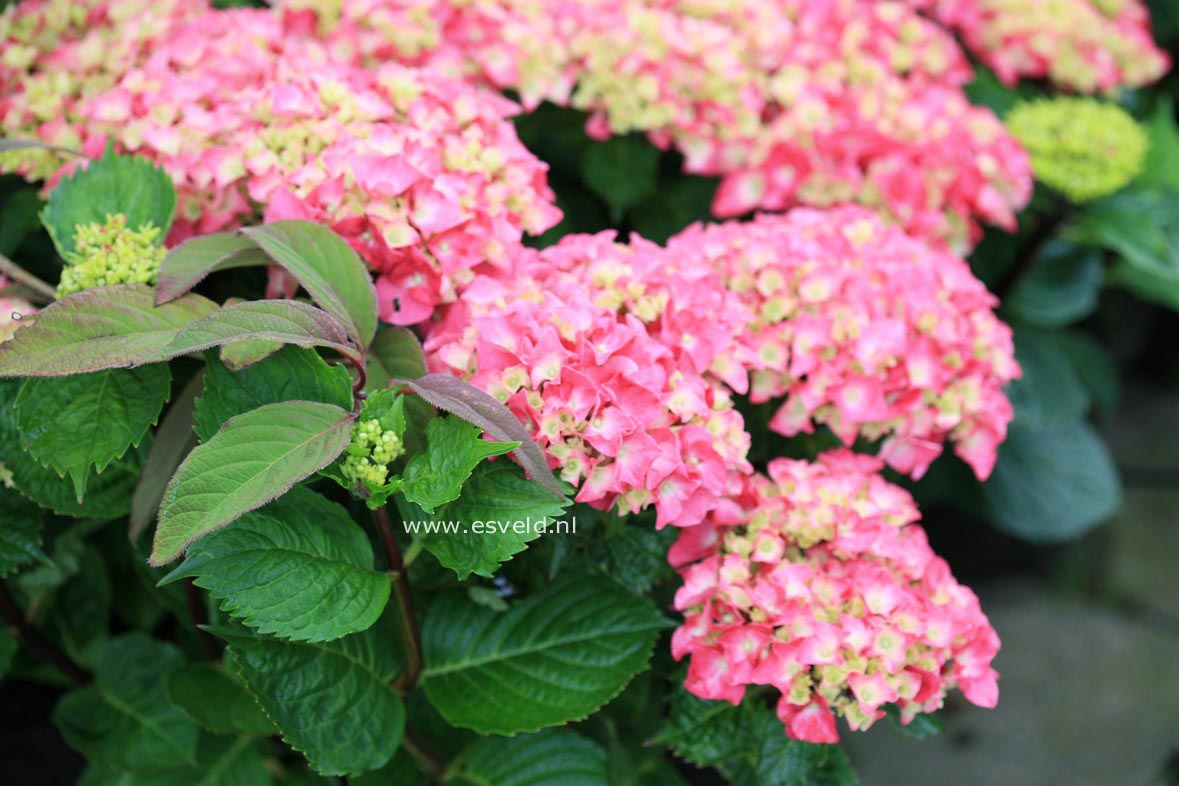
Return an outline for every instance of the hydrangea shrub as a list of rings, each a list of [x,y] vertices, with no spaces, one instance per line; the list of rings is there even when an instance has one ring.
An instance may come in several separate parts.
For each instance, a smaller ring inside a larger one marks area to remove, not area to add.
[[[51,722],[87,762],[80,784],[464,784],[588,786],[725,782],[771,786],[858,783],[838,740],[889,717],[904,734],[928,735],[951,694],[983,709],[1000,702],[999,639],[979,598],[932,547],[940,521],[927,499],[1035,543],[1072,539],[1110,517],[1119,505],[1119,477],[1094,423],[1117,399],[1096,313],[1107,286],[1179,310],[1179,131],[1167,93],[1150,86],[1170,65],[1140,0],[1019,3],[927,0],[455,2],[451,0],[279,0],[271,4],[131,3],[118,0],[21,0],[0,12],[0,168],[5,174],[0,244],[0,671],[60,689]]]

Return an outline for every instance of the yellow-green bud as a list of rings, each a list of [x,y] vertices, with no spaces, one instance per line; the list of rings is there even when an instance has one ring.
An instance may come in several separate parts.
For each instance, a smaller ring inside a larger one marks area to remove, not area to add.
[[[405,451],[402,442],[395,432],[383,429],[378,419],[368,419],[356,423],[353,427],[351,444],[341,467],[341,474],[354,485],[362,485],[369,489],[375,489],[385,485],[388,481],[389,465]]]
[[[150,223],[133,230],[127,228],[125,214],[108,215],[104,224],[93,223],[77,226],[74,238],[75,252],[68,257],[59,282],[57,293],[59,298],[98,286],[131,283],[154,284],[166,251],[158,242],[161,230]]]
[[[1148,145],[1146,134],[1138,123],[1119,106],[1091,98],[1057,97],[1021,103],[1012,110],[1006,119],[1009,129],[1029,152],[1036,178],[1076,203],[1086,203],[1114,193],[1130,182],[1141,170]]]

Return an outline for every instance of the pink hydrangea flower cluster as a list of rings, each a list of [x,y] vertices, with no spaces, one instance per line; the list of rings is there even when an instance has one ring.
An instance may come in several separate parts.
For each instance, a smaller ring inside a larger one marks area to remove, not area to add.
[[[829,210],[797,209],[786,215],[763,215],[750,222],[692,226],[669,241],[667,255],[683,268],[718,271],[725,284],[748,308],[752,318],[738,337],[729,365],[749,370],[749,384],[729,373],[725,380],[756,403],[785,399],[771,422],[771,429],[788,436],[812,431],[814,423],[826,424],[849,446],[857,437],[884,438],[879,454],[896,470],[919,477],[941,452],[943,441],[954,441],[956,451],[982,479],[989,475],[1013,412],[1002,386],[1019,375],[1010,329],[992,312],[998,300],[974,277],[964,260],[905,234],[862,207],[848,206]]]
[[[724,387],[704,375],[745,317],[744,309],[713,280],[690,274],[651,279],[663,250],[650,243],[617,244],[608,233],[595,236],[571,235],[544,252],[522,249],[510,276],[479,276],[429,332],[425,344],[433,368],[456,372],[503,401],[531,429],[564,480],[581,487],[575,499],[598,508],[635,512],[653,504],[658,525],[691,526],[722,503],[737,475],[751,471],[745,458],[750,438]],[[701,313],[713,314],[717,323],[701,324]],[[599,285],[586,287],[582,274]]]
[[[1045,78],[1072,90],[1089,93],[1124,87],[1139,87],[1158,80],[1170,67],[1170,57],[1153,42],[1149,10],[1142,0],[909,0],[913,4],[957,32],[969,48],[1004,81],[1011,84],[1024,77]]]
[[[547,100],[590,111],[589,133],[599,138],[631,131],[646,131],[656,144],[681,150],[688,172],[723,177],[713,211],[724,218],[757,209],[782,210],[798,204],[825,205],[854,200],[882,210],[910,230],[964,249],[977,236],[979,220],[1013,228],[1014,211],[1027,203],[1032,181],[1026,155],[989,110],[970,105],[960,87],[972,73],[959,47],[945,31],[904,4],[871,0],[791,0],[787,2],[687,3],[680,0],[615,0],[460,4],[406,0],[365,0],[354,5],[322,0],[284,0],[285,13],[312,17],[332,48],[363,62],[385,58],[416,62],[425,59],[468,78],[519,91],[526,107]]]
[[[699,697],[740,703],[749,686],[769,686],[781,693],[776,709],[790,737],[811,742],[837,742],[836,715],[843,716],[853,730],[865,729],[884,715],[884,705],[897,704],[902,722],[941,707],[947,691],[957,686],[972,703],[992,708],[998,699],[997,674],[991,665],[1000,643],[971,590],[956,583],[946,563],[932,552],[910,495],[879,477],[880,460],[842,450],[821,455],[816,463],[779,459],[768,464],[769,477],[751,477],[743,496],[744,510],[736,521],[706,524],[683,531],[671,556],[680,562],[683,581],[674,603],[685,619],[672,638],[675,658],[690,657],[686,688]]]
[[[167,36],[104,88],[80,98],[73,107],[74,130],[84,150],[98,153],[107,140],[157,161],[172,175],[181,201],[172,240],[237,225],[261,214],[266,219],[303,218],[325,222],[350,241],[379,274],[382,318],[401,325],[421,321],[471,279],[477,266],[502,262],[524,232],[541,233],[561,218],[546,180],[547,166],[521,145],[509,120],[518,107],[498,94],[432,70],[394,64],[366,68],[334,60],[328,47],[284,24],[280,16],[265,10],[213,11],[171,26]],[[37,65],[48,74],[54,63]]]
[[[137,0],[26,0],[8,5],[0,14],[0,136],[35,140],[75,150],[84,142],[77,109],[83,98],[106,89],[168,37],[175,24],[207,14],[211,7],[202,0],[160,0],[147,6]],[[60,165],[58,156],[36,151],[0,154],[0,169],[19,172],[33,179],[49,178]]]

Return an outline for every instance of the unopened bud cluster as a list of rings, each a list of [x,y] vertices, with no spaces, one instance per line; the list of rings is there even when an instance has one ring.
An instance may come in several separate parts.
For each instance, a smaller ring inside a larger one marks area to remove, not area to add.
[[[107,215],[105,224],[93,223],[77,226],[74,240],[75,252],[71,254],[62,273],[57,292],[59,298],[98,286],[132,283],[154,284],[166,251],[158,242],[160,229],[148,223],[134,230],[127,228],[125,214]]]
[[[353,428],[352,441],[341,468],[342,475],[351,482],[371,489],[383,486],[388,482],[389,465],[404,452],[403,444],[399,436],[392,430],[385,430],[378,419],[369,419],[358,422]]]
[[[1059,97],[1021,103],[1007,117],[1008,127],[1030,153],[1036,178],[1075,203],[1087,203],[1116,192],[1140,174],[1148,144],[1145,132],[1127,112],[1115,104],[1088,98]]]

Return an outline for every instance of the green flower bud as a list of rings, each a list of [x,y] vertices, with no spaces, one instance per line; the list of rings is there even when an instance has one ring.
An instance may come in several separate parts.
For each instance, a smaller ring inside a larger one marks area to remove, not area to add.
[[[1056,97],[1021,103],[1012,110],[1006,119],[1009,129],[1029,152],[1036,178],[1075,203],[1090,202],[1113,193],[1125,186],[1141,171],[1148,144],[1146,134],[1138,123],[1119,106],[1091,98]]]
[[[367,419],[356,423],[353,427],[352,439],[340,468],[342,475],[354,486],[362,485],[371,490],[384,486],[388,481],[389,465],[404,452],[404,447],[400,438],[394,431],[384,430],[379,419]]]
[[[127,229],[127,217],[122,214],[108,215],[105,224],[94,223],[77,226],[74,238],[75,252],[68,257],[57,288],[57,298],[99,286],[129,283],[154,284],[161,263],[167,252],[158,242],[161,230],[149,223],[135,230]]]

